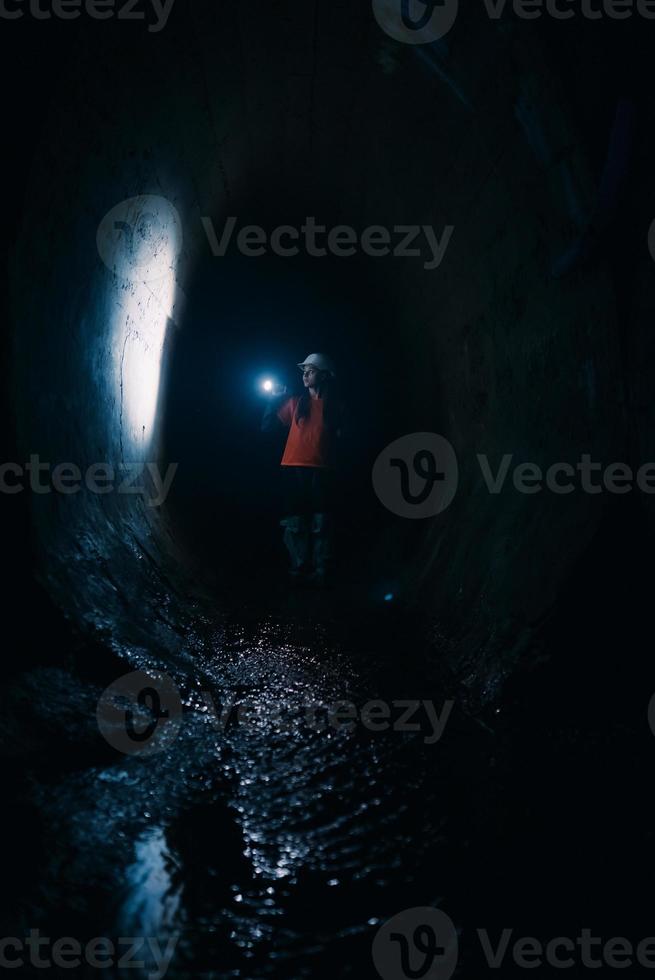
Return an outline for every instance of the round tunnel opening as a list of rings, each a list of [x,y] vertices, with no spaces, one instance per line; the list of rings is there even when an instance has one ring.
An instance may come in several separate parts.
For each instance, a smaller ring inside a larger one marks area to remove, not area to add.
[[[13,382],[20,448],[6,457],[114,467],[179,464],[164,507],[149,507],[138,494],[17,495],[6,502],[29,508],[35,566],[53,602],[17,588],[7,667],[16,678],[1,700],[9,798],[17,804],[6,841],[8,936],[34,920],[53,937],[72,933],[159,936],[172,921],[182,938],[169,975],[368,976],[374,933],[401,910],[441,904],[459,928],[464,968],[476,962],[468,922],[498,937],[509,922],[545,939],[578,929],[581,908],[600,936],[620,931],[634,867],[650,873],[652,833],[643,772],[652,760],[652,670],[646,653],[653,510],[651,497],[517,492],[511,473],[520,464],[652,459],[652,257],[646,245],[652,213],[648,33],[635,18],[640,44],[625,46],[608,26],[487,19],[481,6],[461,6],[457,27],[444,42],[411,50],[380,32],[366,4],[249,5],[197,0],[175,8],[175,27],[144,44],[123,24],[71,49],[70,67],[55,48],[33,67],[49,90],[48,74],[61,75],[67,98],[56,100],[21,207],[11,300]],[[337,596],[275,588],[285,572],[277,493],[281,444],[259,432],[265,376],[293,384],[297,361],[316,348],[336,356],[356,436],[342,465],[353,500],[341,515],[345,581],[357,578],[375,608]],[[214,256],[201,218],[211,216],[219,235],[228,217],[267,228],[303,222],[311,213],[324,226],[412,223],[456,228],[440,270],[425,271],[418,259]],[[394,438],[427,429],[449,439],[461,465],[458,493],[438,518],[410,521],[388,511],[373,493],[371,463]],[[180,689],[183,725],[170,751],[151,760],[116,756],[93,719],[99,690],[138,669],[170,676]],[[95,246],[98,227],[107,216],[143,233],[126,205],[135,195],[157,197],[180,215],[179,234],[162,253],[161,289],[130,276],[130,251],[105,262]],[[649,934],[648,911],[635,898],[631,942]],[[495,477],[511,456],[504,488],[490,493],[477,454]],[[627,166],[630,112],[623,91],[635,96],[635,155]],[[368,709],[388,707],[387,731],[365,724]],[[27,534],[5,537],[7,556],[26,551]],[[631,184],[618,221],[610,217],[621,181]],[[31,609],[18,622],[19,590]],[[608,773],[625,791],[607,794]],[[249,609],[229,599],[257,596]],[[27,871],[15,857],[35,853]],[[212,591],[196,590],[213,572]]]
[[[270,396],[261,386],[265,377],[285,386],[290,396],[303,389],[297,363],[314,351],[329,353],[336,363],[338,392],[346,412],[338,449],[336,512],[340,577],[378,599],[398,594],[399,563],[409,558],[388,535],[397,519],[385,509],[374,493],[371,478],[373,462],[385,445],[405,432],[429,427],[417,404],[411,356],[399,325],[395,298],[385,286],[383,260],[364,255],[346,260],[331,253],[247,256],[236,250],[220,256],[212,255],[208,244],[186,286],[184,315],[169,344],[162,411],[162,436],[165,458],[179,465],[166,503],[177,538],[198,567],[209,573],[218,585],[248,587],[284,576],[284,558],[279,521],[284,515],[283,469],[280,465],[287,431],[261,432],[261,420]],[[415,538],[422,528],[405,521],[404,535]],[[336,223],[323,216],[319,224],[327,229]],[[216,220],[218,233],[225,227]]]
[[[377,504],[361,458],[354,458],[352,486],[374,505],[354,527],[347,545],[358,548],[364,580],[389,562],[409,584],[405,592],[452,644],[472,683],[481,685],[499,661],[512,663],[523,637],[553,604],[571,567],[598,529],[601,500],[488,493],[477,464],[477,453],[488,455],[494,472],[506,453],[543,465],[584,452],[616,457],[624,426],[613,407],[619,362],[612,285],[602,261],[553,280],[553,264],[568,254],[597,191],[579,127],[550,71],[548,47],[536,27],[497,26],[473,11],[463,12],[457,50],[410,50],[381,35],[365,6],[352,10],[345,35],[341,8],[325,8],[317,24],[306,12],[286,22],[270,7],[253,20],[245,10],[218,6],[179,13],[180,33],[161,36],[148,59],[120,33],[80,46],[70,69],[71,95],[44,124],[42,145],[93,145],[95,152],[75,158],[38,153],[18,237],[11,312],[16,326],[12,355],[19,446],[54,460],[156,463],[161,429],[167,460],[187,462],[177,472],[165,509],[147,508],[137,496],[84,497],[83,504],[45,498],[33,501],[34,540],[40,576],[57,602],[75,621],[149,642],[148,616],[161,618],[161,595],[184,579],[187,557],[217,571],[221,587],[256,564],[275,570],[278,528],[272,494],[258,528],[249,521],[258,481],[243,495],[237,475],[252,463],[242,455],[259,422],[248,368],[252,351],[208,340],[218,281],[237,311],[236,284],[262,275],[269,258],[235,258],[234,284],[227,273],[231,258],[211,259],[201,216],[261,225],[296,224],[312,213],[325,225],[384,226],[418,223],[439,235],[456,226],[442,266],[427,272],[420,259],[383,259],[312,259],[302,274],[317,292],[345,297],[331,307],[351,324],[358,360],[377,355],[385,382],[369,397],[355,373],[352,384],[357,425],[381,405],[359,448],[380,448],[392,437],[423,430],[444,434],[462,462],[457,497],[434,521],[403,521]],[[95,244],[99,224],[134,195],[158,195],[178,211],[184,241],[153,321],[152,291],[102,260]],[[304,323],[287,348],[271,348],[254,370],[295,362],[324,340],[309,340]],[[228,488],[213,447],[239,461]],[[238,418],[219,434],[208,423],[228,406]],[[210,467],[218,495],[193,504]],[[275,260],[282,282],[302,266],[297,258]],[[227,548],[220,542],[217,502],[226,497]],[[184,393],[183,364],[206,384]],[[71,231],[63,248],[48,247],[63,226]],[[276,468],[275,452],[261,444],[264,467]],[[257,345],[267,335],[259,320],[249,335]],[[316,56],[316,76],[305,92],[306,68]],[[83,68],[89,77],[84,93],[74,81]],[[384,582],[384,595],[397,595],[397,583]],[[229,42],[230,30],[243,39],[237,51]],[[242,526],[227,517],[246,514]],[[149,384],[139,390],[142,367]],[[235,312],[234,332],[244,332]]]

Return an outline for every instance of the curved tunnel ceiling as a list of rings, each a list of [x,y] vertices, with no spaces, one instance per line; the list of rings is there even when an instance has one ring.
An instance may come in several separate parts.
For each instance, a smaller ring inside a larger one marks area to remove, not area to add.
[[[454,229],[443,263],[429,272],[415,259],[366,259],[369,280],[393,310],[404,375],[399,381],[424,429],[446,435],[457,452],[461,476],[455,502],[416,531],[413,522],[393,521],[384,544],[398,559],[406,602],[425,608],[452,636],[464,669],[474,671],[500,643],[508,663],[530,627],[552,603],[571,565],[595,532],[601,504],[587,497],[487,493],[475,454],[486,453],[497,467],[503,454],[538,462],[612,456],[621,432],[612,407],[618,383],[616,325],[611,285],[601,264],[580,276],[553,278],[552,269],[593,209],[595,190],[565,98],[547,69],[546,56],[531,25],[502,29],[473,10],[463,11],[451,44],[418,50],[385,37],[365,4],[216,4],[179,10],[175,31],[148,38],[148,50],[117,31],[114,50],[81,45],[68,73],[67,99],[54,105],[34,171],[14,272],[15,386],[21,446],[45,459],[145,463],[159,457],[161,415],[173,338],[187,328],[185,305],[197,263],[208,258],[207,217],[220,229],[230,216],[266,214],[269,223],[287,223],[289,215],[314,215],[326,225],[391,226],[417,223]],[[139,496],[87,496],[82,504],[48,496],[34,501],[35,531],[43,578],[61,606],[79,622],[111,634],[117,610],[138,609],[130,640],[147,647],[156,620],[160,651],[174,652],[180,640],[154,612],[171,588],[169,569],[183,561],[165,512],[146,507]],[[115,233],[117,220],[131,226],[131,239]],[[216,259],[216,296],[220,305],[222,267]]]

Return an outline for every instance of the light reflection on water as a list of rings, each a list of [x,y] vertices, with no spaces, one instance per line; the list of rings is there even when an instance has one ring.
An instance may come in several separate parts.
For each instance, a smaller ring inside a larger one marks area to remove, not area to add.
[[[180,937],[166,978],[288,977],[321,976],[317,966],[328,955],[339,976],[359,975],[352,945],[355,940],[365,947],[374,924],[397,910],[396,883],[411,883],[420,872],[424,854],[441,839],[440,781],[434,770],[441,753],[412,735],[308,728],[302,706],[350,700],[359,705],[380,694],[380,647],[371,642],[371,654],[363,654],[325,636],[311,623],[304,634],[296,625],[260,620],[198,635],[193,648],[197,670],[181,694],[187,709],[177,740],[153,758],[124,757],[110,765],[81,771],[46,793],[50,814],[61,814],[61,835],[76,833],[76,846],[94,877],[121,881],[120,894],[109,894],[106,904],[117,910],[112,922],[118,936],[156,936],[163,947],[168,937]],[[218,729],[199,693],[209,691],[216,705],[248,705],[253,709],[245,719]],[[422,692],[405,687],[407,668],[401,663],[402,683],[391,692],[400,696]],[[157,966],[151,956],[143,975]],[[132,968],[119,976],[138,978]]]
[[[180,903],[181,887],[172,884],[169,868],[172,858],[168,851],[163,828],[157,827],[147,831],[135,844],[136,860],[126,871],[129,893],[118,920],[121,927],[137,930],[134,934],[147,936],[168,933],[174,926]]]
[[[179,934],[179,916],[182,885],[173,883],[171,875],[172,856],[168,847],[163,827],[157,826],[146,830],[135,842],[135,860],[126,870],[126,894],[117,917],[117,925],[120,935],[157,940],[160,949],[164,948],[167,942],[177,941]],[[160,975],[161,960],[148,942],[144,942],[134,958],[144,963],[142,975],[153,980]],[[118,975],[135,976],[134,968],[127,969]]]

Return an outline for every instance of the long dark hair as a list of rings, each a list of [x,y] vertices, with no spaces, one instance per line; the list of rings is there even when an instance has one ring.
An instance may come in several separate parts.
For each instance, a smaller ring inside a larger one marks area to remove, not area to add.
[[[318,387],[318,392],[323,402],[323,421],[326,426],[334,424],[338,427],[338,408],[336,382],[329,372],[321,372]],[[309,418],[311,409],[311,397],[306,387],[299,397],[294,417],[295,422],[298,426],[305,419]]]

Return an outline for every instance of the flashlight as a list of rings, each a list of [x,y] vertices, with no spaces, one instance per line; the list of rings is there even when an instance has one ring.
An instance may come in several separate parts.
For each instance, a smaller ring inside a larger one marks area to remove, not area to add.
[[[274,395],[280,395],[286,393],[286,387],[276,382],[273,378],[267,377],[260,382],[260,388],[265,394]]]

